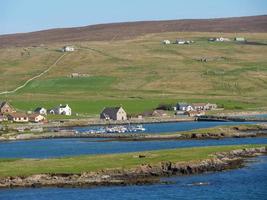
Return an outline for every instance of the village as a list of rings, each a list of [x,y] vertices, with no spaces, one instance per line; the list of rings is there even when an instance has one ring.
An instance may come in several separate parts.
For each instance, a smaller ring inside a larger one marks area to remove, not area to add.
[[[101,111],[99,115],[99,119],[105,121],[124,121],[135,118],[141,121],[145,118],[156,118],[177,117],[181,116],[186,117],[195,117],[204,116],[208,110],[209,111],[218,109],[217,104],[205,103],[194,103],[190,104],[186,103],[178,103],[173,107],[170,105],[160,105],[155,109],[151,111],[147,111],[136,115],[132,115],[126,112],[122,106],[114,107],[106,107]],[[43,107],[38,107],[31,111],[24,112],[16,110],[9,102],[5,101],[0,102],[0,122],[23,123],[29,123],[27,122],[36,123],[48,123],[49,121],[47,116],[51,116],[55,115],[72,117],[71,116],[79,115],[77,113],[73,114],[72,108],[67,104],[64,105],[62,104],[50,109]]]
[[[213,37],[208,39],[209,42],[229,42],[233,41],[241,43],[245,43],[248,41],[243,37],[236,37],[233,39],[222,37]],[[184,39],[178,38],[180,39],[176,39],[173,43],[171,40],[166,39],[162,41],[162,44],[167,45],[173,44],[182,45],[187,45],[195,43],[195,41],[191,40]],[[73,50],[75,49],[70,49]],[[63,49],[65,49],[64,47]]]

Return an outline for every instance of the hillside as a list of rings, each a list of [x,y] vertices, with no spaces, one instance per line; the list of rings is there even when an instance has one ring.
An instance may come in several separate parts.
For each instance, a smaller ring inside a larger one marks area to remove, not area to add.
[[[267,59],[266,55],[267,45],[243,44],[232,42],[208,42],[209,37],[222,36],[232,38],[236,36],[246,37],[250,41],[255,41],[263,43],[267,43],[267,33],[245,33],[241,34],[231,33],[216,33],[178,32],[176,33],[167,33],[149,34],[129,40],[118,40],[110,42],[102,41],[82,42],[73,42],[76,52],[68,53],[45,75],[31,82],[23,89],[14,94],[2,95],[0,99],[10,100],[16,107],[25,110],[31,110],[38,106],[52,107],[60,103],[69,103],[75,112],[85,114],[98,114],[105,106],[122,105],[131,113],[137,113],[154,108],[161,103],[175,103],[179,101],[196,102],[213,102],[222,105],[227,109],[237,109],[241,110],[256,109],[267,109]],[[67,43],[56,43],[38,47],[20,48],[22,47],[0,49],[0,92],[7,90],[12,90],[22,84],[27,80],[39,74],[50,66],[64,54],[57,50]],[[174,40],[177,38],[185,38],[196,42],[190,45],[164,45],[160,43],[164,39]],[[69,78],[72,73],[86,74],[86,76],[78,78]],[[197,60],[204,57],[209,58],[209,62],[201,62]]]
[[[152,33],[177,32],[213,32],[236,33],[241,32],[260,33],[267,32],[267,14],[262,16],[242,17],[232,18],[210,19],[189,19],[181,20],[159,21],[129,22],[124,23],[104,24],[81,27],[73,28],[54,29],[28,33],[5,35],[0,36],[0,47],[22,46],[26,46],[64,42],[66,43],[82,41],[110,41],[115,40],[130,39],[147,34]]]

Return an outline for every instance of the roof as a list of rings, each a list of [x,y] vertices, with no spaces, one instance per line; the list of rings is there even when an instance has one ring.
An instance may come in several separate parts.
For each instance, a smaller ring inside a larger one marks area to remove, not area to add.
[[[123,108],[121,107],[108,107],[104,108],[104,110],[102,112],[102,113],[110,116],[111,115],[117,114],[117,112],[118,112],[120,108]]]
[[[9,103],[5,101],[1,102],[0,100],[0,108],[1,108],[7,103]]]
[[[28,118],[28,115],[25,113],[12,113],[8,115],[14,118],[24,118],[24,117]]]
[[[31,114],[27,116],[31,119],[34,119],[39,116],[43,116],[39,114]]]
[[[39,107],[34,110],[36,112],[42,111],[41,110],[46,108],[40,107]]]

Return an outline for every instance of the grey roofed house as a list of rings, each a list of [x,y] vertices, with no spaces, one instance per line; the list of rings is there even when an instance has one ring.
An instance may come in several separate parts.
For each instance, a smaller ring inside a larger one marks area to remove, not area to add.
[[[35,113],[42,114],[43,115],[47,115],[47,110],[46,109],[42,107],[39,107],[35,109],[34,112]]]
[[[104,119],[109,120],[109,119],[116,120],[127,120],[127,114],[122,107],[107,107],[101,112],[100,117],[100,119]]]

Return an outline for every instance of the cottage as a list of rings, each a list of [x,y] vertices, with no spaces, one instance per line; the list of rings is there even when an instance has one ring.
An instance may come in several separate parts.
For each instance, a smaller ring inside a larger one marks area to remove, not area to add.
[[[210,103],[206,104],[205,108],[206,106],[206,110],[214,110],[218,108],[217,104],[213,104]]]
[[[11,113],[7,115],[8,119],[9,120],[15,122],[22,123],[29,122],[29,118],[27,114],[23,113]]]
[[[178,103],[176,107],[177,107],[177,110],[184,111],[190,111],[194,110],[193,106],[189,104],[185,103]]]
[[[162,43],[166,45],[167,45],[171,44],[170,40],[163,40]]]
[[[62,48],[62,52],[73,52],[74,51],[74,47],[70,46],[65,46]]]
[[[123,108],[121,107],[106,107],[108,108],[103,108],[105,109],[101,112],[100,117],[100,119],[113,120],[127,120],[127,114]]]
[[[45,121],[45,117],[39,114],[33,114],[29,115],[29,121],[32,122],[37,123]]]
[[[155,110],[152,112],[152,116],[159,117],[165,117],[169,115],[165,112],[167,111],[161,110],[157,110],[159,109]]]
[[[72,114],[72,110],[68,104],[64,105],[60,104],[59,106],[53,109],[50,109],[49,112],[51,114],[62,115],[71,116]]]
[[[201,110],[205,111],[203,110],[212,110],[217,109],[217,104],[205,103],[193,103],[192,105],[194,109],[195,110],[199,111]]]
[[[187,111],[184,113],[190,117],[197,117],[205,115],[205,112],[203,111],[196,111],[192,110],[194,111]]]
[[[216,38],[216,41],[219,42],[223,42],[230,41],[230,39],[228,38],[218,37],[220,38]]]
[[[185,44],[186,44],[186,41],[181,39],[177,39],[175,43],[180,45]]]
[[[5,100],[4,102],[0,102],[0,113],[5,114],[13,113],[17,111],[7,102]]]
[[[42,115],[47,115],[47,110],[46,109],[42,107],[39,107],[35,109],[34,112],[34,113]]]
[[[196,110],[207,110],[206,107],[207,104],[205,103],[192,103],[192,105],[195,111]]]

